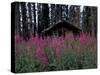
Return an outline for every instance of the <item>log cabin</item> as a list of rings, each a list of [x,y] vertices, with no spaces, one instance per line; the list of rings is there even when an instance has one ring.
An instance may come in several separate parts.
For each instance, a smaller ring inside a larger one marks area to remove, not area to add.
[[[52,36],[53,35],[58,36],[62,36],[63,35],[64,36],[66,34],[70,34],[68,33],[75,35],[79,35],[81,32],[82,31],[81,28],[74,26],[76,25],[69,24],[71,23],[64,21],[60,21],[62,22],[59,22],[47,28],[42,31],[42,34],[46,36]]]

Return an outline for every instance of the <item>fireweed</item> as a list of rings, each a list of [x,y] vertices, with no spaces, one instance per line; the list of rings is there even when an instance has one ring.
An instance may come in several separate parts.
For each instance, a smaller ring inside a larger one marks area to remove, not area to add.
[[[96,44],[97,42],[96,37],[92,37],[87,33],[83,33],[79,36],[74,36],[71,34],[66,34],[64,38],[64,36],[57,37],[59,36],[48,36],[43,38],[41,37],[37,34],[36,34],[35,38],[32,34],[31,32],[29,35],[30,37],[28,41],[24,41],[24,39],[22,39],[22,38],[18,33],[15,35],[16,51],[16,52],[20,50],[20,47],[16,45],[20,45],[25,50],[27,50],[28,49],[32,55],[32,52],[30,51],[34,50],[34,54],[33,54],[35,58],[34,60],[32,56],[32,59],[33,61],[37,59],[42,63],[40,64],[46,65],[51,68],[50,65],[55,63],[53,63],[49,62],[50,59],[48,58],[49,56],[53,58],[54,60],[55,58],[54,58],[48,54],[47,55],[45,49],[47,49],[52,52],[53,52],[56,57],[57,58],[55,59],[60,59],[65,58],[62,60],[64,61],[60,63],[60,69],[66,69],[66,65],[67,65],[67,69],[73,69],[74,66],[74,68],[74,69],[78,69],[75,66],[76,65],[80,66],[80,63],[78,63],[78,61],[81,62],[82,64],[81,63],[81,68],[87,68],[96,67]],[[56,63],[56,69],[54,70],[57,70],[57,64],[59,63]],[[76,64],[72,67],[71,64]],[[68,52],[73,53],[69,55]],[[89,53],[91,49],[92,53]],[[50,69],[46,68],[44,69],[48,70]],[[16,56],[19,56],[17,53]],[[76,59],[78,60],[76,63]],[[75,59],[75,61],[72,60]],[[24,42],[24,45],[23,43]],[[27,52],[26,53],[27,55]],[[66,53],[68,54],[65,54]],[[62,64],[63,63],[65,64]]]

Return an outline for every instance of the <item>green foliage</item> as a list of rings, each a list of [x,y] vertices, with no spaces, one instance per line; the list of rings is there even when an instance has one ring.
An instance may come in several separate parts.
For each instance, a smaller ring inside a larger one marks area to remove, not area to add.
[[[64,70],[68,70],[81,69],[96,68],[97,66],[97,50],[96,39],[91,37],[90,39],[86,38],[86,36],[82,37],[82,36],[81,34],[81,39],[79,38],[81,40],[73,40],[75,39],[71,38],[70,42],[67,37],[67,40],[57,40],[60,38],[52,38],[52,41],[49,37],[49,41],[48,40],[42,40],[42,42],[40,40],[39,37],[36,41],[38,42],[35,44],[37,44],[37,46],[29,45],[28,46],[24,43],[28,43],[26,42],[22,43],[18,43],[16,50],[15,61],[15,67],[16,73],[30,72],[34,72],[49,71]],[[39,46],[39,51],[37,51],[38,49],[38,47],[36,47]],[[34,42],[35,41],[30,41],[30,42]],[[46,43],[47,41],[48,41],[48,43]],[[53,43],[50,42],[53,41]],[[40,42],[42,43],[40,44],[40,43]],[[58,41],[55,41],[56,40]]]
[[[21,56],[20,58],[16,59],[15,66],[16,73],[20,73],[31,72],[37,72],[38,71],[39,72],[43,70],[44,71],[45,66],[42,64],[41,64],[40,60],[36,59],[31,60],[33,59],[27,56]]]

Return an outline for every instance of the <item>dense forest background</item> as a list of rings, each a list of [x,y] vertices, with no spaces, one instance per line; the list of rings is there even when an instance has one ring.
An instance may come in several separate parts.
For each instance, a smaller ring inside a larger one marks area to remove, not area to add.
[[[45,29],[64,20],[65,21],[70,22],[68,23],[72,24],[78,28],[82,30],[82,32],[86,32],[90,33],[91,36],[96,36],[97,32],[97,7],[88,6],[84,6],[68,5],[52,4],[36,3],[19,2],[17,2],[13,3],[13,4],[15,8],[15,30],[16,34],[18,31],[20,35],[24,37],[29,36],[27,35],[31,32],[35,37],[36,32],[37,33],[41,35],[41,32]]]

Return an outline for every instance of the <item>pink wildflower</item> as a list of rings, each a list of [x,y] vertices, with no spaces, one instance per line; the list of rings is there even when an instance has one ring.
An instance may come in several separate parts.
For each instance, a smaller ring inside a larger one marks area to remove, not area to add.
[[[80,47],[77,47],[77,51],[76,49],[77,54],[80,54]]]
[[[16,33],[15,36],[15,43],[18,44],[22,41],[22,39],[19,34],[20,33]]]
[[[89,40],[88,35],[89,34],[85,33],[81,35],[79,39],[80,43],[85,46],[89,45],[88,44],[88,38]]]
[[[45,52],[43,48],[38,47],[36,51],[36,54],[39,60],[44,64],[48,64],[48,61],[46,57]]]

